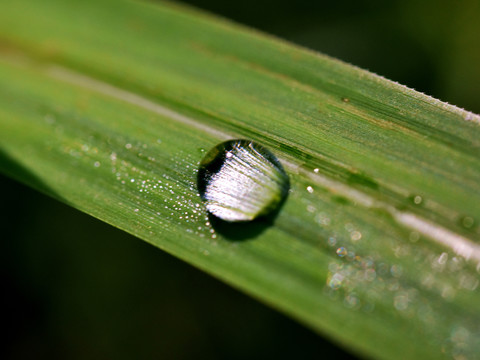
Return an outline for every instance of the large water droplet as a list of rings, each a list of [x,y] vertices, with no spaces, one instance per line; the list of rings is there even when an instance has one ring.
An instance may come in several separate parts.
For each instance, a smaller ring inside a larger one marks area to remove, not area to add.
[[[230,222],[250,221],[262,216],[266,216],[276,211],[287,195],[289,186],[289,179],[281,164],[272,153],[260,145],[249,140],[231,140],[218,145],[208,152],[201,162],[198,174],[198,189],[208,211],[219,219]]]

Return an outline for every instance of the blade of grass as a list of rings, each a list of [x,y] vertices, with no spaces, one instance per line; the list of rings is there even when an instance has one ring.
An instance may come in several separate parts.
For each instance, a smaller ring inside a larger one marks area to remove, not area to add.
[[[437,358],[463,355],[470,358],[480,351],[478,290],[480,181],[480,117],[450,106],[351,66],[182,7],[166,4],[100,1],[73,3],[52,0],[40,2],[3,1],[0,7],[0,149],[9,160],[0,163],[3,171],[77,208],[152,243],[281,310],[358,353],[379,358]],[[291,175],[292,190],[274,225],[248,241],[232,241],[211,227],[195,189],[196,168],[205,151],[223,139],[247,136],[274,150]]]

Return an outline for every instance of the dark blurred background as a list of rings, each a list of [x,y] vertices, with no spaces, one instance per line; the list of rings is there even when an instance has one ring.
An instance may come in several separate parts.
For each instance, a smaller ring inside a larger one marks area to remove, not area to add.
[[[340,0],[336,1],[314,0],[246,0],[238,1],[200,0],[184,0],[183,2],[225,17],[353,64],[452,104],[480,114],[480,104],[477,99],[480,91],[480,0]]]
[[[3,236],[0,242],[1,318],[4,334],[0,355],[2,359],[230,359],[296,358],[308,359],[329,358],[349,358],[349,354],[287,318],[191,267],[143,242],[4,177],[0,177],[0,224]],[[475,112],[480,112],[477,94],[480,86],[480,1],[476,0],[328,1],[245,0],[238,2],[211,0],[192,0],[185,2],[362,67],[443,100]]]

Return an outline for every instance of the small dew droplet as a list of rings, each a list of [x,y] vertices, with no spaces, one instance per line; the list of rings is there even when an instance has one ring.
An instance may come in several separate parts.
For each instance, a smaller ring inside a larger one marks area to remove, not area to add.
[[[328,239],[328,245],[333,246],[335,246],[337,242],[337,241],[336,237],[332,236],[331,235]]]
[[[201,197],[205,204],[207,209],[211,214],[224,221],[233,222],[251,221],[261,216],[265,216],[275,211],[286,197],[289,187],[289,179],[281,164],[270,151],[252,141],[244,140],[231,140],[218,145],[208,152],[200,163],[198,174],[198,189]]]
[[[417,205],[421,204],[423,200],[421,196],[417,195],[413,198],[413,202]]]
[[[357,241],[361,239],[362,237],[362,236],[361,232],[357,231],[353,231],[350,235],[350,236],[353,241]]]
[[[339,247],[336,251],[337,255],[340,257],[345,257],[343,256],[347,255],[347,251],[345,247]]]
[[[418,232],[414,231],[409,234],[409,240],[414,243],[418,241],[420,238],[420,234]]]
[[[462,219],[462,224],[464,227],[469,229],[470,228],[474,225],[475,222],[473,218],[468,216],[467,216]]]

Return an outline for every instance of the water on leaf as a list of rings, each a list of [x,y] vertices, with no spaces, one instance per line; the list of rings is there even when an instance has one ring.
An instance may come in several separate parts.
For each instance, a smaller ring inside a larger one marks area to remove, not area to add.
[[[201,197],[210,213],[221,220],[229,222],[241,222],[250,221],[262,216],[266,216],[276,211],[287,195],[289,187],[289,179],[281,164],[272,153],[257,143],[247,140],[230,140],[218,145],[208,152],[200,163],[198,174],[198,189]]]

